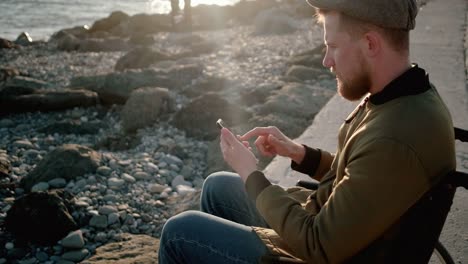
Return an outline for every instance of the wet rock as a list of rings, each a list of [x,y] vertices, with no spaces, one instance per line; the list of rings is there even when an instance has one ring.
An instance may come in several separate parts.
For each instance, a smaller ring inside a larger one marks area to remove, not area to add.
[[[30,37],[29,33],[25,32],[22,32],[17,38],[15,41],[15,43],[22,46],[26,46],[32,44],[33,42],[32,38]]]
[[[36,184],[32,187],[31,188],[31,192],[40,192],[47,191],[49,188],[49,184],[45,182],[40,182]]]
[[[202,139],[214,139],[219,133],[219,128],[214,124],[218,118],[222,118],[225,122],[231,126],[243,123],[250,118],[251,114],[237,105],[232,104],[218,95],[214,94],[205,94],[195,99],[177,113],[174,118],[173,123],[174,126],[185,131],[190,136]]]
[[[140,235],[124,234],[122,241],[107,244],[96,249],[96,254],[90,258],[82,262],[84,264],[98,264],[113,263],[117,264],[136,263],[158,263],[158,257],[157,253],[159,248],[159,240],[150,236],[144,235]]]
[[[286,34],[294,32],[296,28],[294,19],[287,13],[278,9],[269,9],[271,10],[266,10],[259,13],[255,19],[254,23],[255,27],[255,34],[259,35],[270,34]]]
[[[168,60],[172,59],[170,55],[159,51],[149,47],[140,47],[134,49],[119,59],[116,64],[115,69],[117,71],[122,71],[126,69],[132,69],[145,68],[160,61]]]
[[[24,189],[28,190],[35,184],[42,181],[46,182],[56,178],[62,178],[70,180],[88,173],[94,173],[98,167],[101,161],[101,155],[88,147],[72,144],[68,144],[57,148],[48,154],[26,177],[21,180],[21,183],[24,187]]]
[[[71,231],[76,229],[77,227],[75,222],[70,214],[71,206],[71,198],[69,194],[59,191],[52,191],[48,192],[40,192],[28,194],[16,200],[11,208],[7,213],[5,220],[5,226],[6,230],[14,234],[16,238],[22,241],[43,244],[53,244],[63,237]]]
[[[133,132],[138,129],[151,125],[158,121],[164,113],[166,114],[175,110],[175,100],[170,95],[168,89],[162,88],[153,88],[148,87],[136,89],[132,92],[123,109],[121,114],[123,130],[127,132]]]
[[[42,111],[42,112],[63,110],[75,107],[84,107],[95,106],[98,102],[98,98],[97,93],[86,90],[76,90],[65,89],[58,91],[53,91],[41,90],[31,94],[19,95],[8,99],[2,102],[2,107],[0,111],[0,115],[15,113]]]

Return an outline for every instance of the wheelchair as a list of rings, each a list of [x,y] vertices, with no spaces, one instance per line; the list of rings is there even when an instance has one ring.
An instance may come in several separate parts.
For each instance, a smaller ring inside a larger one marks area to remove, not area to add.
[[[458,171],[452,171],[447,175],[435,186],[429,191],[400,218],[401,224],[401,232],[395,239],[393,244],[395,245],[392,251],[392,255],[387,263],[428,263],[431,259],[431,263],[456,264],[449,252],[439,240],[445,221],[450,210],[457,187],[462,187],[468,190],[468,174]],[[455,139],[464,142],[468,142],[468,131],[454,127]],[[320,182],[314,181],[305,181],[299,180],[296,185],[302,187],[313,190],[318,188]],[[285,258],[283,258],[275,263],[306,263],[301,261]],[[360,263],[357,257],[353,257],[348,263]]]

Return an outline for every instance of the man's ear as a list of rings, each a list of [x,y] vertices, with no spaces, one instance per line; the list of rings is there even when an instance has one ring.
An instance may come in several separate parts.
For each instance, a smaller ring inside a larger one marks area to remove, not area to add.
[[[362,39],[362,47],[364,54],[370,57],[374,57],[378,55],[381,51],[382,47],[382,37],[377,32],[373,31],[368,31],[370,32],[365,33]]]

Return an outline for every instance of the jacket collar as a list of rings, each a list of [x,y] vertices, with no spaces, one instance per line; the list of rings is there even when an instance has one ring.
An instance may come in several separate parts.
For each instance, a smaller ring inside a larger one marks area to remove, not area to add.
[[[391,82],[380,92],[376,94],[370,96],[369,100],[372,104],[377,105],[383,104],[394,99],[401,97],[410,95],[414,95],[422,93],[430,89],[431,87],[428,74],[426,73],[424,69],[419,68],[417,64],[413,64],[412,67]]]

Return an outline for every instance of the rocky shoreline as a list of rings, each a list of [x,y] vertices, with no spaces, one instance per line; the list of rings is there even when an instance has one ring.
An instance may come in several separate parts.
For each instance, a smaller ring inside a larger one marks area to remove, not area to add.
[[[0,40],[0,206],[0,263],[103,263],[125,261],[129,263],[156,263],[156,246],[163,224],[171,216],[187,209],[196,209],[203,180],[209,173],[227,168],[220,155],[215,121],[222,117],[236,132],[241,133],[255,126],[276,125],[292,138],[300,135],[335,92],[335,79],[322,66],[322,28],[314,23],[311,10],[302,0],[278,2],[259,0],[248,6],[243,2],[233,7],[202,6],[193,9],[194,32],[185,32],[183,26],[174,30],[168,27],[167,15],[143,15],[128,16],[121,12],[115,12],[90,27],[76,27],[59,31],[46,42],[33,42],[24,34],[15,41]],[[261,167],[266,166],[271,160],[261,158]],[[49,207],[58,212],[45,214]],[[50,224],[41,226],[38,219]],[[58,221],[55,215],[64,215]]]

